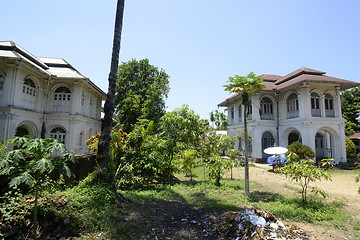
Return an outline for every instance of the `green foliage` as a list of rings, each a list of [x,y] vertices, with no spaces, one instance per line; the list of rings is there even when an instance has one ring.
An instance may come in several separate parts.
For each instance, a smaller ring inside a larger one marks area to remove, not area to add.
[[[246,76],[242,76],[236,75],[233,77],[229,77],[228,84],[224,85],[225,89],[225,91],[229,91],[231,93],[238,93],[242,98],[242,103],[243,105],[247,105],[251,104],[251,97],[253,94],[261,92],[265,87],[263,83],[263,79],[252,72]]]
[[[304,160],[306,159],[295,160],[299,157],[292,153],[288,155],[288,159],[291,161],[283,167],[280,168],[279,172],[283,174],[292,181],[300,183],[302,190],[302,198],[303,204],[307,204],[307,191],[310,183],[314,181],[323,179],[331,181],[331,176],[323,170],[315,166],[314,162],[311,160]],[[327,196],[326,192],[320,189],[312,187],[312,191],[316,194],[321,194],[324,198]],[[327,159],[327,161],[323,160],[322,164],[326,165],[331,159]]]
[[[231,149],[227,151],[226,156],[230,158],[230,165],[231,175],[231,179],[233,179],[233,174],[232,169],[235,167],[242,166],[242,162],[240,162],[240,153],[239,151],[234,149]]]
[[[218,155],[212,155],[207,161],[208,170],[210,179],[214,180],[214,184],[217,186],[220,186],[220,181],[224,172],[229,169],[230,169],[231,165],[231,160],[222,157]]]
[[[316,198],[309,199],[305,206],[300,198],[285,196],[277,194],[264,192],[257,192],[252,195],[262,197],[256,199],[255,207],[268,210],[278,217],[282,219],[290,219],[296,221],[312,223],[319,223],[323,225],[328,224],[332,226],[342,227],[346,225],[349,217],[344,214],[343,210],[344,204],[339,202],[325,202],[320,199]]]
[[[217,110],[210,112],[210,121],[215,124],[217,130],[227,130],[227,117],[224,113],[220,112]]]
[[[357,176],[355,180],[357,184],[360,180],[360,175],[358,176]],[[360,188],[359,186],[358,192],[360,195]]]
[[[215,130],[209,127],[205,133],[202,136],[198,146],[199,155],[207,165],[208,169],[209,178],[215,182],[215,185],[220,186],[220,181],[225,170],[230,169],[232,165],[232,160],[230,159],[221,157],[220,153],[225,150],[230,149],[234,146],[235,138],[220,134],[216,134]]]
[[[92,231],[101,231],[108,230],[109,224],[109,220],[107,219],[112,208],[116,202],[116,196],[114,192],[108,184],[103,182],[96,179],[94,174],[90,174],[87,178],[80,182],[79,185],[62,193],[73,203],[68,207],[70,207],[72,214],[76,214],[78,219],[78,223],[83,230]]]
[[[358,126],[357,124],[347,120],[345,122],[345,134],[346,136],[350,136],[354,134],[355,132],[359,131]]]
[[[160,126],[161,133],[160,134],[160,138],[164,140],[163,144],[164,154],[164,159],[167,165],[167,168],[164,180],[169,180],[174,171],[174,161],[173,163],[174,156],[185,149],[192,148],[197,148],[200,138],[203,134],[208,123],[200,119],[199,115],[195,114],[193,110],[189,109],[189,105],[183,105],[183,106],[165,114],[161,119]]]
[[[86,143],[91,152],[97,153],[98,149],[98,144],[100,136],[100,134],[98,131],[95,135],[91,136],[90,137],[90,138],[86,140]]]
[[[358,120],[360,112],[360,89],[357,87],[350,89],[346,90],[342,93],[341,104],[343,116],[346,120],[346,124],[345,129],[346,131],[346,135],[350,135],[356,132],[360,132],[360,128]]]
[[[233,77],[229,77],[228,84],[224,86],[226,91],[236,93],[241,97],[242,105],[244,105],[244,133],[245,147],[244,151],[245,159],[245,192],[247,196],[250,196],[249,179],[249,158],[248,160],[249,151],[248,147],[249,141],[247,124],[248,110],[248,106],[251,105],[251,99],[253,94],[259,93],[266,87],[263,83],[263,79],[252,72],[246,76],[242,76],[236,75]]]
[[[8,150],[7,146],[3,143],[1,139],[0,140],[0,157],[8,151]]]
[[[5,222],[9,224],[14,225],[20,224],[21,225],[29,208],[30,207],[25,204],[25,199],[21,193],[19,193],[17,189],[15,189],[6,193],[5,193],[3,197],[0,197],[0,216],[3,216],[4,223]]]
[[[356,147],[354,143],[349,137],[345,136],[346,152],[347,157],[351,157],[355,155],[356,155]]]
[[[288,145],[287,149],[288,149],[287,155],[289,155],[291,153],[295,153],[299,158],[300,159],[311,159],[315,157],[316,156],[313,150],[309,147],[297,141],[289,145]]]
[[[152,121],[138,126],[131,132],[127,135],[125,139],[121,138],[119,139],[125,143],[121,143],[114,140],[112,144],[112,157],[116,158],[115,161],[118,167],[116,174],[116,178],[119,180],[118,185],[121,187],[138,187],[142,185],[151,183],[154,181],[159,181],[167,172],[167,166],[164,160],[164,141],[158,137],[158,135],[153,134],[154,123]]]
[[[9,144],[13,144],[15,150],[8,152],[0,157],[0,175],[5,175],[9,177],[10,180],[9,187],[16,187],[23,184],[26,185],[35,192],[34,223],[34,238],[37,238],[36,230],[37,228],[37,211],[38,195],[40,191],[56,183],[55,181],[50,178],[50,174],[56,171],[57,173],[69,177],[73,176],[67,164],[68,161],[74,162],[75,160],[74,156],[67,151],[64,144],[59,141],[52,138],[48,139],[40,139],[42,138],[31,139],[27,136],[23,137],[13,137],[6,142]],[[56,151],[57,155],[53,155]]]
[[[121,128],[126,132],[131,132],[134,128],[135,124],[141,119],[147,119],[154,122],[156,129],[161,117],[165,114],[165,100],[167,97],[169,90],[169,77],[164,70],[160,70],[156,67],[150,64],[148,59],[144,59],[139,61],[132,59],[131,61],[122,63],[119,67],[118,72],[118,76],[116,85],[115,104],[115,119],[118,124],[117,128]]]
[[[178,164],[180,168],[180,171],[185,173],[187,175],[185,176],[190,176],[190,180],[192,181],[192,172],[195,166],[198,154],[196,150],[194,149],[187,149],[182,151],[177,155],[176,159],[177,157]]]
[[[24,184],[34,188],[34,186],[41,187],[46,187],[51,182],[50,177],[51,173],[56,170],[58,174],[63,174],[63,175],[71,178],[72,174],[67,164],[68,161],[74,162],[75,160],[74,156],[66,150],[65,145],[59,141],[51,138],[49,139],[31,139],[27,136],[23,137],[15,137],[7,141],[8,144],[12,144],[16,149],[5,154],[0,158],[0,175],[7,175],[11,180],[9,184],[11,188]],[[59,154],[52,156],[54,152]]]
[[[200,181],[202,174],[202,167],[198,167],[193,170],[194,178],[193,182],[180,182],[171,186],[171,188],[160,186],[154,186],[150,188],[134,191],[122,191],[121,193],[132,202],[141,206],[145,204],[163,200],[179,201],[194,206],[201,206],[205,209],[220,210],[233,210],[237,211],[242,208],[256,207],[257,209],[270,211],[276,216],[280,218],[303,222],[315,223],[325,225],[327,224],[339,227],[346,225],[350,217],[344,212],[344,204],[337,202],[325,202],[316,197],[309,199],[307,205],[303,205],[301,198],[295,197],[290,197],[266,191],[261,191],[266,187],[258,185],[255,181],[252,185],[254,189],[250,198],[247,198],[244,193],[239,193],[239,190],[244,190],[244,180],[235,180],[223,179],[221,186],[216,186],[214,181],[206,184],[206,192],[203,191],[204,187],[204,183]]]

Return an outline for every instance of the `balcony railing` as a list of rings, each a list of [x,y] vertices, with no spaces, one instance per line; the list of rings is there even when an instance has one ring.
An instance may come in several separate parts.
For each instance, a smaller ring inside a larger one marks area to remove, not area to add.
[[[299,111],[295,111],[293,112],[289,112],[287,113],[287,117],[288,119],[297,118],[299,117]]]
[[[262,114],[260,117],[261,120],[273,120],[274,119],[274,115],[272,114]]]

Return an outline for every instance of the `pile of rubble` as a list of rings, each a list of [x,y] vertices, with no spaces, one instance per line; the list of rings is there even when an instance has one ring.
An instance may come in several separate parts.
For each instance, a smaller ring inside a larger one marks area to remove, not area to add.
[[[217,232],[227,239],[244,240],[250,239],[255,240],[271,239],[275,240],[292,239],[298,240],[309,239],[315,239],[303,230],[290,225],[286,225],[272,214],[268,212],[255,209],[248,209],[243,212],[228,212],[213,219]]]

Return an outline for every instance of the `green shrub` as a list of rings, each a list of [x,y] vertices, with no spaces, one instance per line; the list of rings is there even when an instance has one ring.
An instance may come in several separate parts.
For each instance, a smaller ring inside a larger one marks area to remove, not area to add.
[[[315,157],[316,155],[313,150],[309,147],[297,141],[295,142],[294,142],[287,147],[288,149],[287,155],[289,155],[291,153],[295,153],[299,158],[300,159],[311,159]]]
[[[348,158],[353,156],[356,155],[356,147],[354,143],[349,137],[345,136],[346,150],[346,154]]]

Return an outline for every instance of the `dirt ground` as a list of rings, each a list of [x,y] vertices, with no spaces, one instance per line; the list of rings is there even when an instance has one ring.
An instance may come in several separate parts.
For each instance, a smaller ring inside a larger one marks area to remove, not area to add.
[[[174,201],[161,201],[141,206],[137,206],[122,211],[122,218],[132,223],[137,226],[142,226],[141,230],[139,229],[131,235],[128,239],[157,239],[161,240],[186,239],[204,239],[208,240],[217,239],[234,239],[222,235],[218,232],[213,230],[215,226],[210,219],[218,217],[225,212],[219,211],[215,212],[199,207],[193,207],[187,204]],[[360,197],[356,191],[360,185],[355,183],[356,174],[349,173],[345,174],[332,174],[333,182],[323,181],[312,183],[316,186],[327,191],[329,195],[328,201],[336,200],[344,202],[347,211],[357,219],[360,219]],[[300,185],[292,183],[282,175],[269,171],[273,167],[261,164],[256,164],[256,166],[250,168],[250,181],[258,183],[264,187],[263,191],[266,191],[288,195],[300,194]],[[298,229],[302,229],[310,235],[310,239],[326,240],[331,239],[337,240],[342,239],[359,239],[360,231],[356,231],[351,227],[345,229],[341,229],[330,226],[327,227],[319,225],[307,223],[302,223],[281,219],[288,226],[293,225]],[[244,175],[244,168],[233,169],[233,177],[243,179]],[[230,173],[225,175],[226,178],[230,178]]]
[[[348,172],[347,174],[332,174],[332,181],[318,181],[311,183],[311,186],[315,186],[326,191],[329,195],[328,201],[337,200],[345,203],[346,209],[355,219],[360,220],[360,196],[358,193],[358,188],[360,187],[360,183],[356,183],[355,180],[358,174]],[[256,182],[266,187],[269,191],[289,195],[297,194],[301,197],[300,189],[301,189],[300,185],[296,183],[292,183],[282,175],[272,172],[272,167],[266,164],[255,164],[255,167],[250,167],[250,182]],[[290,222],[313,233],[314,236],[318,239],[359,239],[360,237],[356,237],[351,233],[343,231],[337,228],[329,228],[312,224],[307,224]],[[243,168],[233,169],[233,178],[238,178],[243,179],[244,175]],[[226,173],[225,177],[230,177],[230,175]]]

